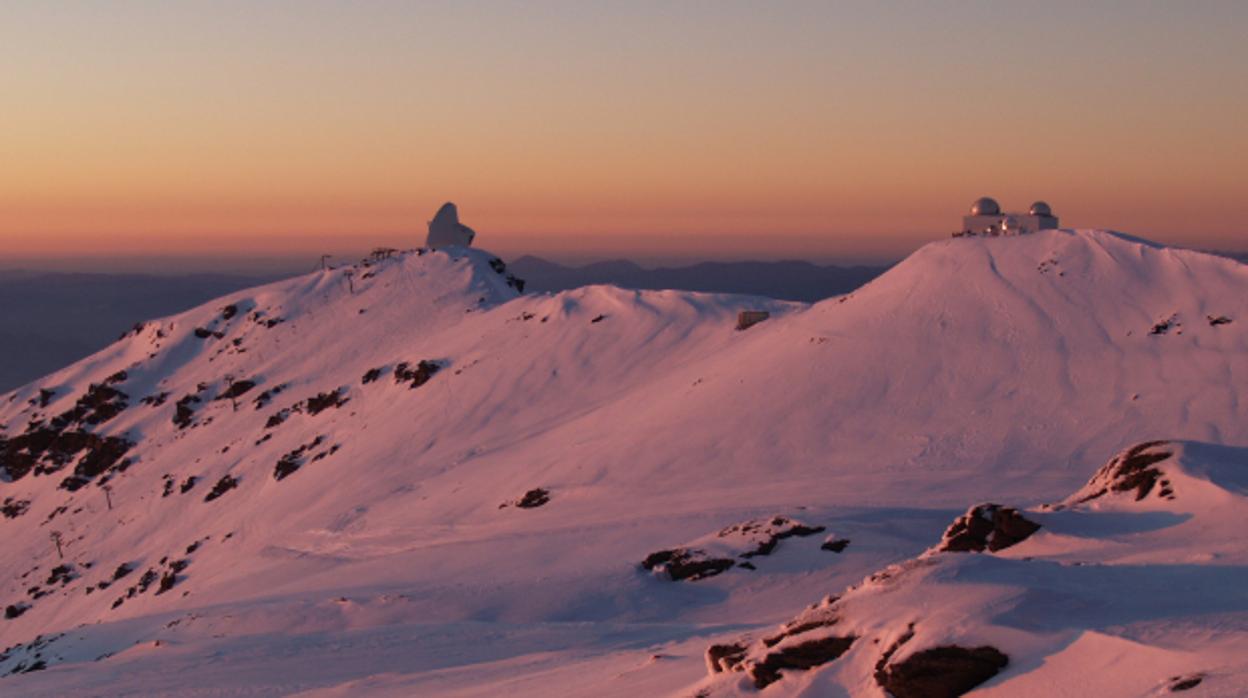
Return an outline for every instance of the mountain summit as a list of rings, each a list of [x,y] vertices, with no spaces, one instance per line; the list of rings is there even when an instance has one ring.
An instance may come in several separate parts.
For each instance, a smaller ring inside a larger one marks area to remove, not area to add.
[[[1020,511],[1069,496],[1114,452],[1156,438],[1248,445],[1248,414],[1237,394],[1248,369],[1248,268],[1229,259],[1159,246],[1110,232],[1051,230],[1014,238],[960,238],[931,243],[863,288],[811,306],[742,296],[593,287],[529,296],[501,261],[482,251],[457,247],[394,253],[236,293],[178,315],[142,323],[106,350],[0,398],[0,488],[3,552],[0,688],[27,695],[227,692],[357,694],[659,694],[686,690],[753,691],[739,671],[704,679],[704,649],[776,623],[873,572],[924,554],[952,518],[976,502],[1009,501]],[[1242,558],[1243,547],[1220,539],[1207,550],[1196,540],[1184,560],[1156,557],[1149,563],[1201,565]],[[835,662],[802,675],[856,694],[868,684],[838,683]],[[1112,538],[1137,530],[1111,517],[1085,535]],[[742,332],[733,329],[739,311],[766,310],[771,318]],[[801,692],[800,667],[772,667],[791,693]],[[1197,445],[1176,456],[1189,473],[1203,462]],[[1004,667],[999,680],[1038,671],[1038,661]],[[768,656],[749,637],[739,641],[749,662]],[[1194,602],[1173,612],[1192,624],[1205,609]],[[1083,526],[1077,513],[1063,513],[1050,528]],[[922,621],[919,638],[936,640],[932,622]],[[1222,611],[1248,613],[1233,594]]]

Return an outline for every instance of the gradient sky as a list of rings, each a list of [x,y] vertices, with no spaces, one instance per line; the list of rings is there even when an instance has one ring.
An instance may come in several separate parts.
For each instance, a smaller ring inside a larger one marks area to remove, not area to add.
[[[844,260],[893,258],[955,229],[969,201],[988,193],[1012,209],[1044,197],[1067,225],[1109,227],[1172,243],[1243,249],[1248,218],[1248,2],[533,2],[237,2],[0,0],[0,265],[59,256],[262,256],[352,252],[380,244],[415,246],[439,203],[454,199],[483,246],[506,256],[530,252],[566,259],[624,255],[641,259],[781,257]]]

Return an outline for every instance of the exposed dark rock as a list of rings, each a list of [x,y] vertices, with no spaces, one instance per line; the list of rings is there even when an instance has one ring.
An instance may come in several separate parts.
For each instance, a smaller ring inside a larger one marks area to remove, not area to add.
[[[942,646],[919,651],[900,662],[884,667],[881,686],[896,698],[954,698],[962,695],[991,678],[1008,664],[1008,657],[995,648],[988,646],[969,648],[954,646]]]
[[[281,393],[285,388],[286,384],[280,384],[261,393],[253,402],[257,410],[264,408],[272,401],[273,397]]]
[[[425,384],[437,373],[442,369],[441,365],[434,361],[420,360],[414,369],[407,362],[399,363],[394,370],[394,375],[396,383],[408,382],[410,388],[416,388]]]
[[[835,660],[847,651],[857,638],[853,636],[841,637],[831,636],[786,646],[765,656],[761,662],[747,664],[746,673],[753,679],[755,687],[761,689],[781,679],[780,670],[808,670]]]
[[[658,551],[649,555],[642,563],[643,568],[666,576],[673,581],[688,579],[697,580],[716,575],[753,558],[770,555],[782,540],[792,537],[805,537],[825,531],[824,526],[809,526],[784,516],[775,516],[770,518],[758,519],[732,525],[720,530],[715,536],[725,539],[741,539],[739,545],[752,546],[733,557],[712,557],[702,549],[687,546]],[[751,563],[746,569],[757,569]]]
[[[848,539],[830,539],[822,543],[821,549],[836,553],[840,553],[844,551],[851,541]]]
[[[6,518],[13,519],[26,513],[29,508],[30,500],[16,500],[11,497],[6,497],[0,507],[0,511]]]
[[[1177,315],[1172,315],[1164,320],[1158,322],[1153,325],[1148,333],[1151,335],[1163,335],[1168,333],[1173,328],[1178,326]]]
[[[287,420],[291,412],[291,409],[282,409],[272,415],[266,420],[264,429],[271,429],[279,426]]]
[[[382,373],[382,368],[374,368],[369,370],[362,376],[362,384],[369,384],[379,379]]]
[[[908,626],[907,630],[900,636],[885,650],[877,661],[874,667],[874,677],[879,685],[884,686],[888,676],[886,669],[890,660],[900,647],[913,638],[915,625],[912,621]]]
[[[231,383],[221,394],[217,396],[216,400],[232,400],[238,398],[252,389],[257,385],[253,380],[242,380]]]
[[[994,504],[982,504],[971,508],[967,513],[955,520],[945,532],[938,550],[953,552],[982,552],[986,549],[991,552],[1002,550],[1020,542],[1039,529],[1040,525],[1027,519],[1015,509]]]
[[[770,318],[770,313],[766,311],[740,311],[738,314],[737,323],[735,329],[738,331],[743,331]]]
[[[600,314],[591,319],[591,324],[598,323],[606,319],[606,315]]]
[[[11,620],[19,617],[32,607],[28,603],[17,603],[6,606],[4,615],[6,620]]]
[[[727,537],[737,533],[758,533],[765,536],[754,549],[740,554],[741,558],[748,559],[753,557],[770,555],[775,549],[781,540],[793,537],[805,537],[823,532],[826,528],[822,526],[809,526],[791,520],[782,516],[778,516],[766,521],[752,521],[731,526],[720,531],[719,537]]]
[[[1216,326],[1228,324],[1232,323],[1232,319],[1225,315],[1213,316],[1211,315],[1206,317],[1210,326]]]
[[[79,459],[74,474],[60,486],[74,491],[94,477],[110,469],[124,469],[130,463],[120,460],[134,444],[122,437],[103,437],[74,427],[78,426],[77,418],[87,418],[83,412],[72,418],[67,413],[54,420],[50,427],[38,422],[31,423],[24,433],[11,438],[0,437],[0,468],[13,480],[18,480],[32,471],[37,475],[50,474],[58,471],[74,460]]]
[[[274,472],[274,480],[280,481],[298,470],[305,462],[305,455],[325,441],[325,436],[317,436],[312,442],[302,445],[281,457],[277,463]]]
[[[72,475],[62,480],[58,487],[70,491],[76,491],[98,476],[105,475],[100,484],[107,482],[114,473],[124,472],[131,465],[132,461],[123,457],[134,444],[123,437],[97,437],[89,435],[89,444],[76,466]]]
[[[169,569],[162,575],[157,589],[154,595],[160,595],[170,590],[182,580],[181,572],[189,567],[190,561],[186,559],[172,561],[169,565]]]
[[[66,563],[57,566],[51,569],[50,573],[45,583],[51,585],[59,584],[63,585],[67,584],[80,576],[75,569],[74,565]]]
[[[536,488],[528,491],[518,500],[515,502],[515,506],[521,508],[536,508],[547,504],[550,500],[550,494],[548,490],[541,488]]]
[[[190,491],[198,481],[199,478],[195,476],[188,476],[179,487],[180,494],[184,494]]]
[[[38,403],[41,408],[46,408],[50,403],[56,392],[53,390],[41,388],[39,392]]]
[[[140,402],[145,405],[153,407],[157,407],[163,405],[167,400],[170,394],[167,392],[161,392],[141,398]]]
[[[128,591],[128,596],[133,596],[137,593],[144,593],[154,583],[159,579],[160,575],[156,570],[149,568],[140,578],[137,584]]]
[[[239,480],[229,475],[225,475],[217,482],[209,493],[204,498],[204,502],[210,502],[220,497],[232,489],[238,486]]]
[[[195,411],[194,405],[201,403],[201,398],[196,394],[189,394],[179,399],[175,404],[175,413],[172,419],[173,423],[180,429],[184,429],[193,423]]]
[[[349,401],[342,393],[341,388],[336,390],[319,394],[305,400],[306,410],[310,416],[315,416],[326,409],[339,407]]]
[[[1110,492],[1127,492],[1134,491],[1136,501],[1144,499],[1159,482],[1162,487],[1158,495],[1168,499],[1174,499],[1174,494],[1169,482],[1163,478],[1162,472],[1155,465],[1172,457],[1173,451],[1163,448],[1169,444],[1165,441],[1152,441],[1142,443],[1132,447],[1116,456],[1093,476],[1087,487],[1093,489],[1091,493],[1081,498],[1078,502],[1084,502],[1101,497]]]
[[[640,565],[645,569],[654,572],[664,574],[672,581],[690,580],[695,581],[719,574],[734,566],[735,560],[723,558],[708,558],[702,551],[678,548],[674,549],[658,551],[647,556]]]
[[[50,424],[53,429],[64,430],[72,426],[99,425],[113,418],[127,407],[128,396],[111,385],[126,380],[127,374],[123,371],[112,375],[99,384],[91,384],[88,389],[77,401],[73,408],[53,418]]]
[[[730,644],[712,645],[706,650],[705,657],[708,668],[711,673],[720,673],[737,669],[745,657],[747,649],[745,645],[734,643]]]
[[[221,316],[223,320],[227,321],[233,318],[238,313],[238,307],[233,303],[222,308],[221,312]]]
[[[1196,687],[1202,683],[1203,679],[1203,675],[1192,675],[1187,677],[1177,676],[1171,678],[1169,689],[1172,692],[1177,692],[1186,691]]]
[[[224,333],[218,331],[214,331],[201,327],[196,327],[193,332],[194,336],[201,339],[205,339],[212,337],[219,339],[224,338]]]
[[[112,581],[117,581],[134,571],[135,567],[129,563],[122,563],[117,567],[112,576]]]

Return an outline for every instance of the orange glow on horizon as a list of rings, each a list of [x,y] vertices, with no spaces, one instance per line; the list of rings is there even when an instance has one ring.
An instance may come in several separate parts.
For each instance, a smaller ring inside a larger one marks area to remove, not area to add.
[[[1067,8],[1056,33],[1051,12],[1035,8],[836,7],[795,3],[772,9],[726,3],[713,10],[659,5],[635,8],[550,4],[479,9],[381,4],[369,12],[309,3],[166,5],[140,2],[120,8],[55,12],[37,7],[5,8],[0,25],[23,28],[0,42],[0,56],[23,68],[6,78],[0,139],[0,260],[71,254],[307,253],[423,240],[425,222],[444,200],[455,200],[483,246],[504,253],[607,255],[660,254],[750,257],[896,257],[953,229],[971,199],[990,194],[1012,209],[1043,197],[1066,225],[1114,228],[1165,242],[1208,247],[1242,246],[1248,174],[1248,91],[1238,90],[1248,50],[1233,38],[1243,7],[1142,8],[1127,14]]]

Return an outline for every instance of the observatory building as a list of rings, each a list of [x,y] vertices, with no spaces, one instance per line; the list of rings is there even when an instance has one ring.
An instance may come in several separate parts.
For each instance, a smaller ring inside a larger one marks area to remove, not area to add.
[[[447,202],[441,207],[429,223],[426,247],[433,249],[451,246],[466,247],[470,246],[475,236],[475,231],[459,222],[457,207],[454,203]]]
[[[1058,220],[1047,203],[1038,200],[1031,205],[1027,213],[1018,213],[1002,212],[997,202],[989,197],[983,197],[972,203],[968,215],[963,217],[962,231],[953,233],[954,237],[1016,235],[1032,233],[1040,230],[1058,228]]]

